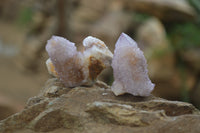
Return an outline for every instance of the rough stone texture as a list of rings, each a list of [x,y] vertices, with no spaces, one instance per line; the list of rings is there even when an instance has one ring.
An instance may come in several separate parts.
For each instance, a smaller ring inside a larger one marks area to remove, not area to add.
[[[64,88],[62,83],[55,78],[47,81],[46,85],[39,95],[29,99],[26,108],[20,112],[13,115],[4,120],[0,121],[0,132],[30,133],[39,132],[49,132],[54,133],[58,132],[63,133],[69,132],[78,133],[123,133],[121,132],[130,133],[169,133],[195,133],[200,132],[199,121],[200,123],[200,113],[194,106],[188,103],[174,101],[170,101],[152,96],[146,97],[135,97],[128,94],[116,97],[111,91],[109,86],[99,81],[92,87],[77,87],[72,89],[68,88]]]
[[[180,21],[185,20],[187,21],[192,20],[197,17],[197,14],[194,9],[187,1],[188,0],[126,0],[126,2],[125,2],[128,8],[138,11],[150,14],[159,18],[165,21]],[[172,14],[173,12],[173,16]]]

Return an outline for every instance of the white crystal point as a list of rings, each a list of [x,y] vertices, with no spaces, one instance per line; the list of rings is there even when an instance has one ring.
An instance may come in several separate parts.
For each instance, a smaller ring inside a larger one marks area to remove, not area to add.
[[[153,90],[155,85],[152,83],[148,76],[147,63],[142,51],[138,48],[137,43],[127,35],[124,33],[122,33],[119,38],[115,46],[114,55],[112,62],[112,64],[114,75],[114,81],[111,88],[115,95],[121,95],[125,93],[129,93],[135,96],[149,96],[152,91]]]
[[[115,43],[115,48],[119,47],[123,46],[121,47],[127,46],[138,47],[136,42],[130,37],[126,34],[125,33],[121,33],[120,37],[118,39],[116,45]]]
[[[48,53],[50,57],[53,62],[60,62],[65,60],[67,59],[62,57],[68,57],[70,58],[77,54],[77,49],[74,43],[70,42],[70,41],[65,39],[65,38],[57,36],[52,36],[52,38],[51,39],[47,41],[46,50]],[[59,54],[60,53],[62,54]],[[55,55],[57,56],[54,56]]]
[[[83,41],[83,45],[86,49],[91,47],[95,45],[96,46],[100,48],[102,48],[107,47],[104,42],[97,38],[95,37],[90,36],[86,37]]]
[[[111,63],[113,56],[112,52],[110,51],[104,42],[97,38],[95,37],[90,36],[86,37],[83,41],[83,45],[85,48],[84,54],[87,56],[89,52],[90,56],[92,54],[96,56],[94,57],[102,61],[105,66],[105,67],[109,67]]]

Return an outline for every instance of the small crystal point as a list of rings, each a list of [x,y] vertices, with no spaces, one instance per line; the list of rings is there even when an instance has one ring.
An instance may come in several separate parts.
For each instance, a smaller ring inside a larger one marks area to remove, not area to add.
[[[127,45],[128,47],[128,45],[134,47],[132,46],[138,47],[136,42],[126,34],[125,33],[121,33],[120,37],[118,39],[116,45],[115,43],[115,47],[118,47]],[[123,44],[123,45],[120,44],[124,43]]]
[[[138,48],[137,43],[127,35],[124,33],[122,33],[119,38],[115,46],[114,55],[112,62],[113,71],[114,73],[114,77],[115,81],[113,83],[111,88],[115,95],[121,95],[125,93],[129,93],[135,96],[149,96],[152,91],[153,90],[155,85],[152,83],[148,76],[147,63],[142,51]]]

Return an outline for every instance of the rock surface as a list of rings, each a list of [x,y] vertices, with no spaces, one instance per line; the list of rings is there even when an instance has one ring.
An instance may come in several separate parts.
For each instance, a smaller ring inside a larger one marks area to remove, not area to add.
[[[188,0],[126,0],[126,3],[127,7],[133,10],[138,11],[145,13],[151,14],[162,20],[167,21],[179,21],[184,20],[188,21],[197,17],[197,13],[196,13],[194,8],[186,1]]]
[[[128,133],[139,133],[143,132],[154,133],[189,133],[187,132],[194,133],[200,132],[199,122],[200,124],[200,112],[192,105],[187,103],[175,101],[170,101],[152,96],[144,98],[142,97],[136,97],[127,94],[125,95],[116,97],[111,91],[109,86],[99,81],[92,87],[77,87],[72,89],[68,88],[65,88],[63,84],[55,78],[47,81],[46,85],[39,95],[31,98],[28,100],[27,105],[24,110],[9,117],[1,121],[0,122],[0,132],[16,132],[14,133],[23,132],[29,133],[40,132],[52,132],[50,133],[58,132],[62,133],[66,132],[81,133],[119,133],[123,132]]]

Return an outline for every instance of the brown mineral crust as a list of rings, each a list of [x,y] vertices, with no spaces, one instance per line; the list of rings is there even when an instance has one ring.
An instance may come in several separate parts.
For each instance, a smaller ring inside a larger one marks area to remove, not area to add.
[[[93,47],[93,45],[97,46],[98,48],[102,49],[106,48],[105,44],[103,44],[99,42],[97,43],[91,43],[93,44],[88,47],[87,48],[87,49]]]
[[[130,49],[129,51],[126,52],[130,54],[125,55],[128,57],[124,57],[128,59],[129,59],[130,55],[132,57],[134,57],[130,59],[128,63],[129,66],[133,66],[137,64],[138,62],[139,61],[140,61],[136,56],[134,52],[131,51],[130,53]],[[139,76],[135,76],[134,75],[138,75],[139,74],[135,72],[133,75],[133,76],[132,76],[135,81],[140,80],[140,77]],[[142,66],[141,67],[142,69]]]
[[[129,49],[128,48],[126,57],[123,57],[129,59],[130,55],[132,57],[134,57],[130,59],[128,63],[129,63],[129,66],[133,66],[138,64],[138,62],[140,62],[142,60],[141,57],[136,57],[136,53],[131,50],[133,49]],[[143,69],[144,72],[145,70],[146,69],[142,66],[139,66]],[[138,76],[138,78],[139,78],[139,77]],[[136,78],[136,80],[137,80],[137,79]]]
[[[137,59],[135,53],[130,50],[130,52],[128,51],[126,52],[130,54],[127,54],[125,58],[129,58],[129,56],[134,57],[132,58],[131,59],[129,62],[129,65],[132,66],[137,64],[138,60],[138,57]]]
[[[83,82],[84,77],[82,69],[80,65],[76,65],[79,64],[79,59],[78,59],[74,57],[69,59],[65,62],[64,66],[67,67],[69,67],[71,64],[71,71],[66,71],[68,72],[63,71],[59,71],[58,74],[61,78],[62,81],[65,82],[71,82],[70,85],[71,83],[73,87],[73,84],[77,83],[81,83],[82,80]],[[58,64],[54,64],[57,65],[58,69],[58,70],[62,70],[60,67],[59,69],[60,65]],[[62,74],[65,73],[67,74]],[[62,65],[61,67],[63,67]]]
[[[95,58],[96,57],[91,56],[89,59],[89,67],[88,65],[89,71],[89,78],[92,80],[96,79],[96,78],[101,72],[105,67],[102,62]]]
[[[100,48],[103,48],[101,49],[105,48],[105,44],[99,43],[95,44]]]
[[[55,69],[55,67],[52,62],[50,65],[50,68],[51,72],[57,76],[58,76],[58,74]]]

